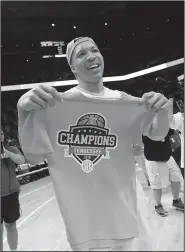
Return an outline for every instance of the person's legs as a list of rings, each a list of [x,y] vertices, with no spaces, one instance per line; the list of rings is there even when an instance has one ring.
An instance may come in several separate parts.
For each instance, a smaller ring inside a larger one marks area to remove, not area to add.
[[[171,182],[171,186],[173,197],[174,201],[175,200],[179,199],[180,190],[181,184],[180,186],[180,181],[176,182],[171,181],[173,182]]]
[[[16,224],[16,222],[12,223],[5,223],[5,225],[7,232],[7,239],[9,246],[11,250],[16,250],[18,245],[18,232]]]
[[[162,193],[162,189],[153,189],[153,195],[156,205],[157,206],[161,204]]]
[[[153,197],[155,201],[155,211],[161,216],[167,216],[167,212],[163,209],[163,207],[161,203],[162,193],[162,189],[166,187],[168,187],[169,181],[169,172],[167,167],[166,162],[162,162],[150,161],[146,160],[146,168],[153,193]]]
[[[11,250],[15,250],[17,249],[18,241],[18,232],[16,224],[16,221],[19,219],[20,215],[19,195],[19,193],[18,192],[10,195],[6,196],[6,213],[4,217],[4,221],[7,232],[7,239],[9,246]]]
[[[174,206],[179,210],[184,210],[184,205],[179,197],[181,185],[181,177],[180,170],[178,166],[173,157],[170,157],[169,161],[168,162],[168,166],[170,174],[171,187],[173,196],[173,206]]]

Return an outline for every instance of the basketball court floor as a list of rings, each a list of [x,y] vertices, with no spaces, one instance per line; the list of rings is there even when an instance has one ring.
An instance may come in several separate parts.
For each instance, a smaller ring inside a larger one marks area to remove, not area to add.
[[[44,178],[28,184],[21,186],[20,201],[22,215],[17,223],[19,234],[19,244],[18,251],[65,251],[70,250],[70,248],[66,238],[64,224],[60,214],[51,182],[50,176]],[[172,198],[170,190],[169,188],[164,192],[163,201],[164,206],[169,212],[168,217],[159,217],[154,210],[154,204],[150,188],[146,187],[144,190],[153,225],[153,236],[157,238],[156,251],[184,251],[184,213],[176,210],[172,206]],[[6,232],[4,232],[4,250],[9,252],[6,236]],[[181,197],[184,198],[183,192],[181,192]],[[140,179],[142,180],[142,178],[139,174]]]

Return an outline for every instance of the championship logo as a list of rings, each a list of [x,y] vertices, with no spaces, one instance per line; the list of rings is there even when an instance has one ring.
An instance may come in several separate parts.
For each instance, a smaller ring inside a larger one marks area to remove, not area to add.
[[[58,144],[62,146],[67,146],[67,149],[64,150],[64,157],[72,157],[80,164],[83,171],[87,173],[91,172],[93,169],[95,164],[97,164],[102,158],[106,159],[110,158],[108,149],[112,149],[116,148],[118,139],[117,140],[117,135],[113,134],[109,134],[110,129],[106,128],[106,120],[102,115],[96,114],[90,113],[92,114],[86,114],[82,116],[77,120],[77,124],[73,126],[69,126],[69,131],[63,131],[63,130],[58,133]]]

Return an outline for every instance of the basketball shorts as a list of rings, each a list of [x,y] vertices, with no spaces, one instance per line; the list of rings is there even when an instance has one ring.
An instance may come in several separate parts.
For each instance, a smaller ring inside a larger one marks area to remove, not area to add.
[[[150,161],[146,160],[146,168],[151,186],[152,189],[161,189],[166,188],[169,186],[169,182],[177,182],[181,181],[181,173],[180,169],[172,156],[171,156],[169,160],[165,162],[154,161]]]
[[[20,215],[20,211],[19,196],[19,192],[16,192],[9,195],[1,197],[1,223],[2,225],[3,221],[6,223],[13,223],[17,221],[19,219]]]

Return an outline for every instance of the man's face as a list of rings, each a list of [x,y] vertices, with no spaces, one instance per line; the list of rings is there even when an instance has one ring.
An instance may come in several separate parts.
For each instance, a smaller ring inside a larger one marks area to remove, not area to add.
[[[76,46],[76,47],[73,52],[71,60],[71,64],[72,70],[79,78],[80,79],[86,82],[96,82],[101,80],[103,76],[104,65],[104,61],[102,56],[99,50],[95,45],[95,44],[90,41],[85,41]]]
[[[1,131],[1,142],[4,142],[4,133],[5,132]]]

